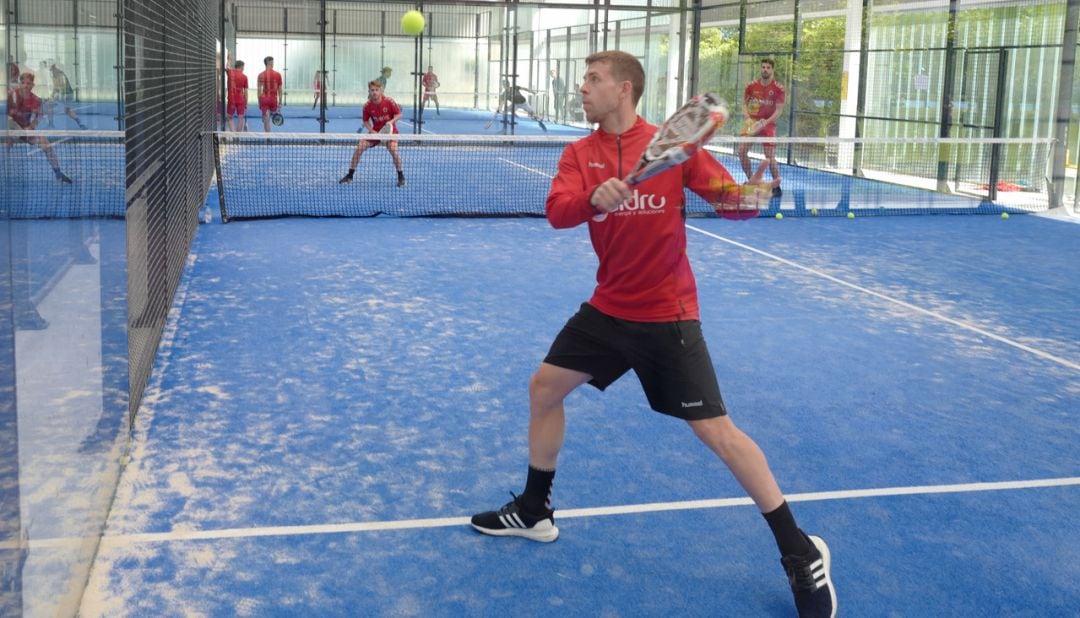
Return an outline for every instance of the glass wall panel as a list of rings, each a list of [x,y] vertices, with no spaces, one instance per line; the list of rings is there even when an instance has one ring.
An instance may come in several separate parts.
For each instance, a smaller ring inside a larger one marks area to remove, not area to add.
[[[124,208],[124,147],[118,123],[116,2],[95,0],[9,0],[0,19],[0,54],[6,59],[5,144],[0,150],[0,510],[0,615],[75,616],[115,486],[128,434],[126,255]]]

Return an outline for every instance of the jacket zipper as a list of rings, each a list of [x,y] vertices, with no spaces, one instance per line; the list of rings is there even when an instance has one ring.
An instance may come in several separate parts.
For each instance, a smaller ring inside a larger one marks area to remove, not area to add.
[[[623,178],[622,165],[621,139],[621,134],[616,136],[616,140],[618,157],[618,178],[621,179]]]

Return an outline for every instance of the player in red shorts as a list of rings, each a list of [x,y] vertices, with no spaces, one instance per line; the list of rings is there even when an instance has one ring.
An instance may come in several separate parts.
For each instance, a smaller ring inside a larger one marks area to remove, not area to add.
[[[264,61],[265,70],[258,75],[257,84],[259,95],[259,106],[264,124],[264,132],[270,132],[270,114],[279,110],[283,103],[282,75],[273,69],[274,61],[273,56],[267,56]]]
[[[227,72],[228,80],[227,112],[229,131],[247,131],[246,112],[248,92],[248,80],[243,71],[245,63],[239,60],[234,63],[234,68]]]
[[[389,125],[391,129],[384,132],[398,134],[396,123],[402,116],[401,108],[390,98],[383,95],[383,86],[375,79],[368,83],[369,91],[369,100],[364,106],[362,115],[364,126],[372,133],[382,133],[385,126]],[[397,187],[405,187],[405,180],[402,161],[398,151],[398,144],[396,140],[373,140],[361,139],[355,148],[347,174],[338,183],[349,183],[353,180],[354,174],[362,154],[370,147],[385,144],[392,157],[397,174]]]
[[[436,91],[440,84],[437,75],[433,72],[433,68],[430,64],[427,71],[422,77],[422,83],[424,91],[421,103],[421,114],[429,99],[435,103],[437,116],[440,114],[438,96]]]
[[[744,90],[743,109],[747,127],[742,135],[756,137],[776,137],[776,121],[782,113],[786,95],[783,86],[773,79],[774,73],[774,61],[770,58],[761,60],[760,71],[760,79],[750,82]],[[773,179],[780,181],[779,166],[775,158],[775,143],[763,143],[763,149]],[[738,153],[742,168],[748,178],[752,176],[752,168],[749,156],[750,143],[739,143]],[[783,194],[778,184],[773,190],[773,196],[778,197]]]
[[[23,72],[19,79],[19,86],[9,90],[7,99],[8,129],[28,131],[35,130],[42,117],[42,100],[32,92],[35,82],[34,74],[29,72]],[[51,145],[43,135],[18,137],[19,140],[36,145],[43,151],[59,182],[70,184],[72,180],[61,172],[58,159]],[[9,139],[7,146],[11,147],[14,143]]]
[[[326,72],[317,69],[315,73],[314,84],[315,96],[312,109],[315,109],[319,104],[321,99],[325,107],[326,93]]]

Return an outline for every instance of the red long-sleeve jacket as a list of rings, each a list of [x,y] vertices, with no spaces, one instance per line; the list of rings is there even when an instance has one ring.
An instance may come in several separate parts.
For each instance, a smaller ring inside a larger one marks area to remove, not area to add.
[[[630,321],[653,322],[699,319],[696,284],[686,252],[686,231],[684,218],[685,186],[712,204],[739,202],[739,188],[727,170],[708,153],[701,151],[682,164],[659,174],[633,187],[633,197],[611,213],[599,216],[588,200],[597,185],[612,177],[624,178],[634,166],[657,129],[639,117],[632,127],[620,135],[609,134],[599,130],[567,147],[563,154],[546,203],[547,218],[554,228],[567,228],[588,222],[591,241],[598,258],[597,285],[589,303],[605,314]]]

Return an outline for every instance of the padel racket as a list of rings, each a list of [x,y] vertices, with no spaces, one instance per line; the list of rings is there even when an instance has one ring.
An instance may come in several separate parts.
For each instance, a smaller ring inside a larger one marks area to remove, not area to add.
[[[723,99],[711,92],[693,97],[662,124],[647,146],[640,159],[625,180],[626,184],[632,186],[683,163],[689,159],[705,146],[716,130],[725,124],[729,116],[729,109]],[[714,205],[718,214],[724,218],[741,219],[756,217],[762,204],[767,202],[764,194],[766,190],[771,194],[771,188],[760,189],[756,186],[761,181],[762,166],[742,189],[742,198],[737,205]],[[608,213],[599,213],[592,218],[598,222],[604,219]],[[718,180],[721,184],[713,188],[719,192],[724,192],[723,181]]]
[[[384,134],[392,134],[394,127],[392,123],[386,122],[377,133]]]
[[[282,113],[275,111],[276,112],[271,112],[270,117],[271,123],[276,126],[281,126],[284,122],[284,117]]]
[[[744,127],[739,136],[746,136],[751,137],[755,136],[764,128],[765,124],[764,120],[748,120],[744,123]]]
[[[712,93],[705,93],[692,98],[662,124],[647,146],[640,159],[625,180],[628,185],[632,186],[686,161],[700,150],[708,141],[716,130],[725,124],[729,116],[728,106],[720,97]]]
[[[766,184],[762,182],[763,174],[769,163],[767,159],[761,162],[756,170],[744,185],[738,185],[740,189],[740,201],[736,204],[721,203],[713,204],[714,209],[720,217],[733,220],[744,220],[757,217],[760,210],[767,207],[772,196],[772,189],[780,184],[778,180]],[[718,190],[723,191],[723,182],[719,182]]]

